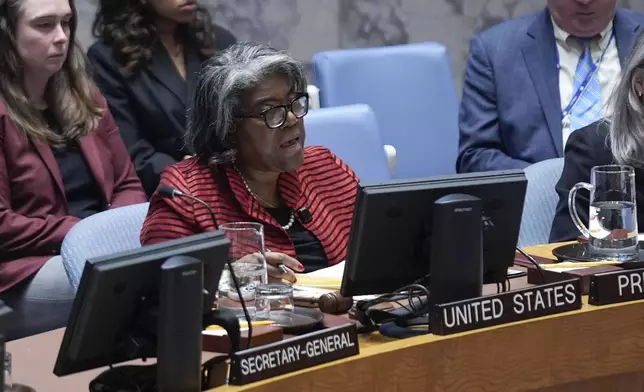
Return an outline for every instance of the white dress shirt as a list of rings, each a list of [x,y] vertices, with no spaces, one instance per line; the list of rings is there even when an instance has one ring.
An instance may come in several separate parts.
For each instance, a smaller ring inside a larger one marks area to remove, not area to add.
[[[621,66],[615,37],[611,38],[613,27],[612,20],[601,33],[591,41],[591,57],[595,63],[605,53],[598,69],[604,117],[609,117],[612,111],[608,103],[614,88],[617,84],[621,73]],[[574,78],[579,60],[583,49],[576,39],[557,25],[553,19],[554,34],[559,56],[559,87],[562,113],[569,104],[574,94]],[[568,116],[562,120],[562,134],[564,148],[571,132],[570,125],[570,117]]]

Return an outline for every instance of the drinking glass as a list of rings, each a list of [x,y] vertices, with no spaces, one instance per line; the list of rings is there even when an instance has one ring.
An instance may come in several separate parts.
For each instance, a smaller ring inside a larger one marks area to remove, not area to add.
[[[581,182],[576,184],[569,192],[568,202],[570,215],[575,225],[589,241],[589,251],[592,256],[602,260],[629,261],[638,260],[638,231],[636,202],[635,173],[633,167],[622,165],[605,165],[592,167],[590,183]],[[578,216],[575,200],[577,191],[582,188],[590,191],[589,223],[587,228]]]
[[[293,286],[279,283],[271,283],[257,286],[256,291],[256,315],[258,319],[265,319],[278,321],[283,323],[291,319],[294,311]]]
[[[230,241],[229,259],[235,276],[239,285],[241,296],[251,317],[255,318],[255,290],[258,285],[266,284],[268,280],[264,244],[264,232],[262,224],[249,222],[236,222],[220,225],[219,227]],[[222,273],[218,288],[219,288],[217,303],[218,307],[224,308],[234,311],[241,320],[244,316],[240,296],[235,287],[230,270],[227,264]]]

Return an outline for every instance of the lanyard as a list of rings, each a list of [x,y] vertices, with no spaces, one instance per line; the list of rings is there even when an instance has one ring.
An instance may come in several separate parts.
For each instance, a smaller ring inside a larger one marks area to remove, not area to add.
[[[591,69],[583,81],[562,113],[562,121],[569,115],[577,102],[583,93],[584,93],[591,81],[594,76],[598,71],[601,63],[606,52],[608,48],[611,44],[614,37],[614,31],[613,31],[607,44],[598,60],[593,64]],[[557,68],[560,69],[560,63],[558,47],[556,51],[557,57]]]

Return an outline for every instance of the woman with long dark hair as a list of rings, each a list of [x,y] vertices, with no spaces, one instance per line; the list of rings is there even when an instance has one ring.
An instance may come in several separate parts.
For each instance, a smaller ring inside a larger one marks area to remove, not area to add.
[[[59,255],[64,237],[74,224],[85,217],[112,208],[146,201],[146,197],[106,103],[86,71],[86,58],[75,42],[77,13],[71,0],[0,0],[0,297],[17,312],[8,335],[10,339],[61,327],[66,323],[74,295]]]
[[[235,38],[230,32],[212,23],[209,13],[194,0],[101,0],[93,27],[93,32],[98,41],[88,50],[88,55],[94,66],[96,82],[106,98],[130,153],[139,176],[149,196],[156,188],[163,168],[191,155],[192,151],[184,144],[184,137],[189,97],[202,62],[219,51],[235,43]]]

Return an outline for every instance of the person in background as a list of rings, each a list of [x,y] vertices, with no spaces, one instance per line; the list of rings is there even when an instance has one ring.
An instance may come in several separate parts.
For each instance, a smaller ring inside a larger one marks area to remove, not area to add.
[[[72,0],[9,0],[0,3],[0,166],[0,296],[16,313],[8,334],[9,339],[33,334],[65,326],[74,295],[59,255],[64,236],[81,219],[104,210],[146,201],[146,197],[106,103],[86,71],[86,58],[76,43],[77,14]]]
[[[317,146],[304,147],[305,133],[303,118],[308,112],[307,82],[301,66],[289,56],[263,44],[239,43],[210,59],[199,74],[188,125],[188,140],[197,156],[165,168],[161,183],[203,200],[213,208],[216,222],[212,221],[205,207],[184,198],[168,199],[156,192],[152,197],[150,206],[141,234],[141,242],[146,245],[216,229],[220,224],[241,221],[263,223],[266,247],[272,251],[266,254],[269,277],[295,281],[294,272],[311,271],[338,263],[345,258],[359,180],[352,170],[326,148]],[[279,263],[288,267],[286,273],[276,267]]]
[[[568,205],[568,195],[571,188],[578,182],[590,182],[591,168],[599,165],[618,164],[634,166],[636,180],[637,202],[638,206],[644,206],[644,149],[644,137],[644,33],[638,40],[628,61],[624,66],[623,75],[616,88],[610,103],[613,111],[611,118],[594,123],[572,134],[569,139],[565,152],[563,173],[556,186],[556,191],[560,195],[550,236],[550,242],[557,242],[577,239],[581,234],[570,217]],[[578,192],[576,199],[578,213],[584,224],[588,226],[589,198],[587,192]],[[644,208],[637,208],[638,227],[644,227]]]
[[[616,7],[616,0],[548,0],[547,10],[502,23],[474,37],[472,41],[465,77],[459,119],[460,136],[457,172],[473,172],[524,168],[533,163],[562,156],[566,142],[571,133],[610,114],[604,112],[605,105],[620,75],[621,69],[644,22],[644,14]]]
[[[203,61],[219,51],[235,43],[235,38],[230,32],[212,23],[210,15],[193,0],[101,0],[93,26],[93,32],[98,41],[89,48],[88,56],[94,67],[96,82],[106,98],[147,194],[151,195],[156,188],[163,168],[193,154],[184,141],[188,101],[194,87],[197,74]]]

